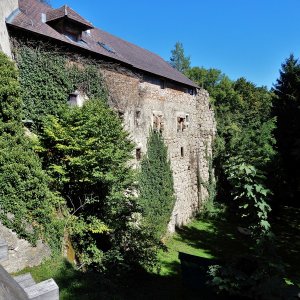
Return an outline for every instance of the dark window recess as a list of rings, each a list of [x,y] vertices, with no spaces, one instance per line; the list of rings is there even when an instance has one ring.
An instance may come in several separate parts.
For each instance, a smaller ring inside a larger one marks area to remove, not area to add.
[[[140,124],[141,111],[140,110],[136,110],[135,113],[135,119],[134,119],[136,127],[137,126],[141,125]]]
[[[181,156],[182,157],[184,157],[184,148],[182,146],[180,150]]]
[[[191,95],[196,95],[195,90],[194,88],[187,88],[186,91],[186,93],[189,93]]]
[[[124,121],[124,111],[118,111],[118,115],[121,120]]]
[[[98,44],[99,45],[107,51],[112,53],[116,53],[116,52],[113,48],[106,44],[102,42],[99,41],[97,42]]]
[[[141,160],[142,155],[141,148],[137,148],[136,151],[136,159],[137,161]]]
[[[181,117],[177,117],[177,132],[180,132],[184,131],[185,127],[186,129],[185,118]]]

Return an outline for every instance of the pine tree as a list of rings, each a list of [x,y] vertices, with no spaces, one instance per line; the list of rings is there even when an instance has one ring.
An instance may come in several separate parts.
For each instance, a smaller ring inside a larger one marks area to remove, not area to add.
[[[175,47],[171,52],[170,62],[171,66],[178,70],[179,72],[186,73],[190,68],[190,58],[189,56],[185,56],[184,51],[183,44],[179,42],[176,42]]]
[[[166,231],[168,223],[170,219],[175,200],[173,185],[173,179],[170,164],[167,155],[167,148],[160,133],[151,131],[148,140],[147,154],[142,161],[141,166],[141,171],[139,180],[140,194],[140,204],[142,207],[148,224],[155,230],[158,238],[161,238]]]
[[[274,98],[274,114],[277,118],[277,128],[275,132],[275,136],[277,141],[277,145],[281,160],[281,168],[282,172],[279,184],[281,185],[281,190],[285,191],[284,196],[285,198],[296,199],[300,194],[300,141],[300,65],[298,60],[292,54],[282,65],[280,72],[280,76],[274,86],[274,92],[276,96]]]

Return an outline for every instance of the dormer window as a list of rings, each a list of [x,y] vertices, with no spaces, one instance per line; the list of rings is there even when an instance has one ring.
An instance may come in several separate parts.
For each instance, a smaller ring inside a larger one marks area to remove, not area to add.
[[[82,33],[93,28],[92,24],[87,21],[78,14],[68,6],[64,5],[64,6],[58,9],[51,10],[47,12],[46,17],[46,23],[57,31],[65,36],[70,40],[74,42],[81,42],[82,37]]]

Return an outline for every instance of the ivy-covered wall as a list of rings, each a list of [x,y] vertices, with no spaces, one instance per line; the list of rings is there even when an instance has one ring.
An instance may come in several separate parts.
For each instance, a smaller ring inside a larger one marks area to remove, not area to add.
[[[25,238],[33,244],[39,239],[46,241],[54,249],[58,249],[61,241],[63,224],[62,220],[59,215],[59,207],[63,207],[63,199],[50,189],[49,182],[49,178],[42,168],[41,162],[34,151],[32,140],[25,135],[23,126],[20,119],[22,115],[19,79],[15,64],[2,53],[0,51],[0,192],[0,219],[2,224],[15,231],[19,237]]]
[[[25,119],[33,120],[38,128],[42,118],[49,114],[59,116],[63,108],[67,103],[69,94],[77,90],[90,98],[103,98],[106,94],[101,74],[99,68],[99,63],[92,59],[87,58],[50,45],[46,43],[15,39],[12,44],[15,57],[20,73],[21,95],[24,103],[23,110]]]

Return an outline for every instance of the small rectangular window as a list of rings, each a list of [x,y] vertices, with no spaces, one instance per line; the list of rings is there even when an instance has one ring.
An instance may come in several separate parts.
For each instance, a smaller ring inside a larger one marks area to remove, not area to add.
[[[164,131],[164,126],[163,117],[164,116],[160,115],[153,114],[153,126],[152,126],[154,131],[158,131],[158,132],[162,133],[163,129]]]
[[[185,124],[184,126],[185,119],[181,117],[177,117],[177,132],[182,132],[185,128]]]
[[[141,153],[141,148],[136,148],[136,160],[139,161],[141,160],[142,152]]]
[[[166,85],[165,81],[166,80],[160,79],[160,85],[161,89],[165,89]]]
[[[182,157],[184,157],[184,148],[182,146],[180,150],[181,156]]]
[[[139,126],[140,124],[141,111],[140,110],[136,110],[135,113],[135,115],[134,122],[136,126]]]
[[[124,111],[120,111],[119,109],[118,114],[118,115],[121,121],[124,121]]]

